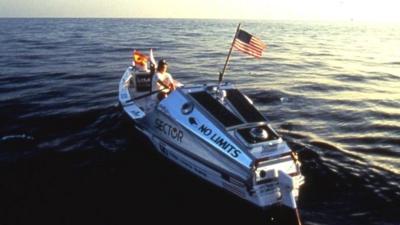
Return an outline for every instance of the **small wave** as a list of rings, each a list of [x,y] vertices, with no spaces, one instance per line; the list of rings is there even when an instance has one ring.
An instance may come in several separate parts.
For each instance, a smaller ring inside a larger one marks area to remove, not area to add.
[[[388,132],[400,132],[400,126],[395,124],[391,124],[386,122],[384,122],[377,120],[379,121],[374,121],[372,122],[370,127],[370,131],[377,132],[387,133]]]
[[[394,61],[392,62],[388,62],[384,64],[388,65],[400,65],[400,61]]]
[[[253,101],[266,104],[269,103],[279,103],[286,102],[290,101],[290,97],[288,97],[288,95],[282,92],[276,91],[254,90],[252,90],[248,92],[246,90],[246,92]]]
[[[395,152],[394,150],[386,148],[378,147],[355,147],[351,149],[352,151],[361,153],[372,154],[379,156],[390,157],[398,157],[400,156],[400,152]]]
[[[304,92],[308,91],[317,92],[324,92],[328,91],[332,92],[345,91],[351,90],[351,88],[349,87],[326,84],[323,84],[314,83],[310,84],[300,84],[293,87],[291,89],[300,91]]]
[[[25,44],[40,45],[42,42],[38,40],[26,39],[18,38],[20,39],[13,40],[17,43]]]
[[[271,48],[275,48],[282,47],[282,45],[276,44],[268,44],[268,47]]]
[[[296,69],[296,70],[300,69],[304,69],[304,64],[294,63],[296,62],[293,62],[289,63],[277,63],[276,66],[279,67],[280,67],[285,70],[288,69]]]
[[[40,54],[26,54],[21,56],[20,55],[20,59],[25,60],[44,60],[48,58],[49,57],[48,55]]]
[[[389,121],[391,120],[398,121],[400,120],[400,112],[388,112],[380,110],[369,110],[365,112],[365,115],[367,115],[371,118],[375,118],[376,120]]]
[[[0,138],[0,141],[4,141],[19,140],[35,140],[34,137],[26,134],[16,134],[14,135],[7,135]]]
[[[381,107],[383,106],[388,108],[397,110],[400,106],[400,102],[398,100],[392,99],[394,100],[388,99],[379,99],[377,100],[369,100],[369,103],[372,104],[377,105]],[[392,111],[394,110],[390,110]]]
[[[310,141],[310,144],[317,147],[321,149],[332,151],[340,151],[340,148],[337,146],[331,143],[329,143],[325,141],[322,141],[316,140],[314,141]]]
[[[327,57],[334,56],[333,54],[325,53],[320,53],[310,52],[306,52],[302,54],[305,56],[309,56],[313,57],[311,56],[323,57]]]
[[[18,74],[18,76],[16,75],[10,75],[0,78],[0,81],[9,83],[13,83],[18,84],[23,83],[23,84],[38,80],[39,80],[38,76],[36,76],[32,74],[26,75],[27,76],[22,76]],[[21,66],[20,63],[19,66]]]
[[[364,76],[356,74],[332,74],[331,76],[335,78],[336,80],[350,82],[366,82],[367,79]]]
[[[293,139],[299,140],[301,139],[306,140],[310,138],[310,133],[294,131],[289,130],[294,128],[290,125],[282,125],[281,128],[283,129],[279,130],[279,133],[284,136],[285,139],[290,139],[290,141],[293,141]],[[290,131],[285,131],[288,130]]]
[[[117,47],[107,50],[108,53],[120,53],[127,52],[129,53],[133,51],[134,50],[130,47]],[[146,52],[149,50],[144,50],[144,52]]]
[[[366,71],[363,73],[367,74],[368,80],[383,81],[398,81],[398,80],[400,77],[400,75],[396,75],[391,73],[378,71]]]
[[[373,133],[369,135],[371,136],[363,136],[359,137],[355,136],[351,136],[344,138],[338,138],[337,141],[341,143],[347,143],[353,145],[357,144],[357,146],[373,146],[375,147],[384,145],[387,146],[387,145],[392,146],[400,146],[400,138],[396,137],[384,136],[381,135],[373,136],[372,137]]]
[[[15,134],[2,136],[0,139],[0,164],[5,163],[15,163],[17,160],[30,158],[38,153],[37,145],[38,141],[36,138],[31,135],[26,134]]]

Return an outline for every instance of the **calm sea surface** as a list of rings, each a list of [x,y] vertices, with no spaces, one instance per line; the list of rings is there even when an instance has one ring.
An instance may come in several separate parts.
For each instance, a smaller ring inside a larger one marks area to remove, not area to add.
[[[191,224],[195,222],[230,224],[275,224],[273,213],[265,213],[232,195],[197,178],[160,156],[118,108],[117,101],[119,79],[130,62],[133,48],[146,53],[152,47],[156,58],[167,58],[173,77],[187,84],[216,81],[225,59],[238,21],[202,20],[94,19],[0,19],[0,224],[141,224],[151,224],[160,221],[169,224]],[[350,23],[344,24],[287,22],[245,21],[242,28],[258,36],[269,45],[264,57],[257,60],[234,50],[225,78],[254,100],[256,105],[295,150],[299,152],[306,184],[302,187],[298,203],[304,224],[400,224],[400,26]]]

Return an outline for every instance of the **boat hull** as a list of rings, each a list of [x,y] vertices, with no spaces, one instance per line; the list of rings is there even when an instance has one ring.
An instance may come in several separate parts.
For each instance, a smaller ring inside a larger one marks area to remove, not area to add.
[[[256,206],[266,209],[272,206],[281,204],[281,199],[282,197],[278,180],[275,179],[270,182],[254,186],[247,184],[246,181],[235,179],[232,174],[230,174],[225,171],[221,171],[211,165],[205,164],[189,154],[183,149],[167,140],[146,131],[138,127],[135,127],[141,132],[146,135],[159,153],[169,160],[202,179],[239,197],[244,200],[251,203]],[[299,189],[294,189],[293,192],[295,198],[297,199],[299,193]],[[302,183],[303,176],[298,176],[296,182]]]

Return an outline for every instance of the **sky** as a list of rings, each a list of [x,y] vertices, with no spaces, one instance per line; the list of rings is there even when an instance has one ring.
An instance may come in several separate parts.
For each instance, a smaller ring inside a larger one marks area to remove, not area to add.
[[[0,17],[99,17],[132,18],[202,18],[225,19],[246,19],[269,20],[293,20],[332,21],[360,21],[383,22],[400,22],[400,0],[0,0]]]

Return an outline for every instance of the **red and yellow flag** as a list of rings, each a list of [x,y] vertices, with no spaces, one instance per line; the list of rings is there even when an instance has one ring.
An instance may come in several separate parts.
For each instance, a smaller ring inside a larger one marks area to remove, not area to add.
[[[143,67],[147,65],[148,58],[149,57],[143,54],[138,51],[134,50],[133,54],[133,58],[135,65],[138,65]]]

